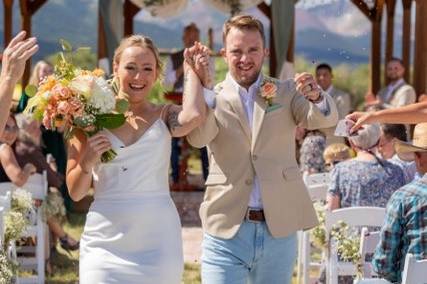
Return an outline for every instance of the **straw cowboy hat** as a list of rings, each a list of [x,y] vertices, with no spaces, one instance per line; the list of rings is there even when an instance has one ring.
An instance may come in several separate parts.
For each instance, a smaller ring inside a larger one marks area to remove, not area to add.
[[[415,126],[412,143],[399,140],[396,140],[394,145],[395,149],[399,156],[403,160],[414,160],[414,152],[427,152],[427,123],[420,123]]]

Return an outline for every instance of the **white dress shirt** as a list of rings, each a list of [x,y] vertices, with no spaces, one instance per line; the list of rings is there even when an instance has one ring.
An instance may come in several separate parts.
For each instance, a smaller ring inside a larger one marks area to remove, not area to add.
[[[230,80],[238,92],[244,109],[245,109],[246,117],[249,124],[251,131],[253,126],[253,117],[255,96],[257,95],[263,77],[261,73],[258,78],[247,90],[243,87],[238,84],[228,72],[226,80]],[[248,207],[256,209],[262,209],[263,207],[260,189],[260,184],[258,178],[255,173],[253,189],[251,193],[249,202]],[[205,89],[203,94],[206,102],[209,108],[215,108],[215,93],[213,90]],[[322,101],[316,104],[323,113],[327,113],[329,110],[328,104],[324,98]]]

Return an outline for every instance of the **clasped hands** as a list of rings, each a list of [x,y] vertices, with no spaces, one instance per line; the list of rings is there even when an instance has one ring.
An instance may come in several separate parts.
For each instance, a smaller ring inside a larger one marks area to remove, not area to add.
[[[209,89],[213,89],[213,83],[212,76],[211,72],[210,49],[199,42],[195,42],[193,46],[185,49],[184,54],[184,70],[189,67],[192,68],[199,78],[203,87]]]

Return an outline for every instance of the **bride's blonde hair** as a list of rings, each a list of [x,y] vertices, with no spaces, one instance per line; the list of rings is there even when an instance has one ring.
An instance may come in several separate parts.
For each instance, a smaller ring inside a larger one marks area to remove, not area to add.
[[[114,53],[113,62],[114,64],[119,65],[121,56],[124,50],[129,47],[135,47],[133,46],[139,47],[146,48],[152,51],[154,55],[156,62],[156,77],[159,78],[163,68],[158,49],[157,48],[149,37],[141,35],[132,35],[123,39],[122,39],[119,45],[116,49]]]

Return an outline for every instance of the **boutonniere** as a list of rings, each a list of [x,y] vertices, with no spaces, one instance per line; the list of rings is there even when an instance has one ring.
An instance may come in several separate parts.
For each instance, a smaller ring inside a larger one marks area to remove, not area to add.
[[[260,89],[260,93],[261,97],[265,100],[266,103],[270,108],[273,104],[273,98],[276,97],[277,93],[277,85],[272,82],[268,80],[265,80],[261,85]]]

